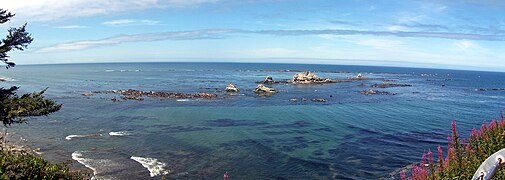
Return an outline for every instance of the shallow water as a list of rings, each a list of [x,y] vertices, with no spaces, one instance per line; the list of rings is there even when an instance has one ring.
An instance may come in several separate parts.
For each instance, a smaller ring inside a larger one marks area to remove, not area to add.
[[[467,135],[472,127],[479,127],[483,120],[499,117],[500,108],[505,108],[505,91],[476,91],[477,88],[504,88],[505,73],[382,67],[317,65],[214,63],[126,63],[122,64],[86,64],[18,66],[13,69],[1,71],[1,76],[15,81],[3,82],[1,86],[19,85],[21,93],[41,90],[49,86],[46,96],[63,104],[62,110],[49,116],[31,119],[28,124],[18,125],[9,128],[14,142],[21,136],[28,141],[22,143],[41,148],[45,156],[55,161],[61,161],[72,158],[72,154],[82,163],[94,168],[97,178],[143,179],[158,178],[161,174],[180,179],[206,178],[211,179],[221,178],[226,170],[233,179],[374,179],[388,176],[390,172],[414,162],[419,161],[422,153],[439,145],[445,146],[452,119],[456,119],[462,135]],[[276,84],[271,86],[282,91],[269,97],[258,97],[252,91],[259,81],[268,75],[277,80],[290,79],[296,72],[277,72],[264,70],[311,70],[321,77],[336,78],[354,77],[358,73],[364,73],[366,77],[378,79],[364,81],[317,85]],[[150,91],[163,91],[193,93],[198,92],[218,93],[218,99],[188,99],[184,100],[148,98],[142,101],[111,102],[112,94],[99,94],[88,97],[80,95],[86,91],[120,90],[129,88]],[[383,79],[410,84],[414,86],[378,89],[398,94],[366,96],[358,93],[375,83],[381,83]],[[241,93],[227,94],[222,91],[229,81],[240,87]],[[291,102],[290,98],[323,98],[329,101],[324,103],[308,101]],[[419,76],[428,72],[431,76]]]

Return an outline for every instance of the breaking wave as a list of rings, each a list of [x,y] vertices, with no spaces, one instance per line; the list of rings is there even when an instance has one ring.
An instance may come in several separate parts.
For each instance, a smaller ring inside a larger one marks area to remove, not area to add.
[[[138,162],[150,172],[150,176],[153,177],[159,175],[164,175],[169,173],[169,170],[166,169],[166,164],[157,160],[158,159],[150,158],[138,157],[132,156],[131,159]]]

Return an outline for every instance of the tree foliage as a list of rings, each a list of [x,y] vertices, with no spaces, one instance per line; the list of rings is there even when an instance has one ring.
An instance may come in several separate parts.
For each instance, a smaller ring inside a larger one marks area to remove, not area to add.
[[[14,86],[9,88],[0,88],[0,118],[3,124],[6,126],[16,123],[24,122],[27,117],[48,115],[50,113],[58,111],[62,106],[49,99],[45,99],[43,95],[44,91],[21,95],[20,97],[15,93],[18,87]],[[0,41],[0,61],[6,64],[6,68],[14,67],[15,63],[8,60],[9,56],[6,54],[13,50],[19,50],[23,51],[33,40],[30,35],[26,30],[26,23],[24,25],[18,28],[11,28],[9,29],[6,37]],[[0,8],[0,24],[8,22],[15,15],[5,10]]]
[[[8,89],[0,88],[0,117],[4,125],[10,125],[14,123],[19,123],[24,122],[25,117],[36,116],[41,116],[50,114],[50,113],[58,111],[61,107],[61,105],[57,104],[53,101],[43,97],[44,90],[40,92],[25,94],[20,97],[15,92],[19,87],[14,86]]]
[[[22,26],[17,28],[10,28],[7,35],[5,39],[3,39],[0,43],[0,61],[6,64],[6,68],[14,67],[15,63],[8,60],[9,55],[8,57],[7,53],[15,49],[23,51],[33,40],[30,35],[26,30],[26,23]],[[2,9],[0,9],[0,24],[2,24],[8,22],[14,15],[6,10]]]

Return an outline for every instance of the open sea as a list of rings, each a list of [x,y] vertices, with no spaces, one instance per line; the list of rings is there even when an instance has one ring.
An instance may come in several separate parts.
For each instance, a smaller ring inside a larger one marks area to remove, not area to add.
[[[20,86],[19,94],[43,90],[49,87],[44,95],[64,105],[60,111],[48,116],[29,119],[27,124],[9,126],[10,141],[39,148],[43,156],[55,162],[62,162],[73,159],[77,161],[74,166],[93,169],[95,179],[160,179],[163,175],[170,179],[221,179],[226,171],[231,179],[370,179],[391,178],[391,173],[412,163],[420,161],[422,153],[436,149],[438,145],[446,147],[452,119],[456,120],[460,134],[467,137],[471,129],[479,127],[484,120],[491,120],[500,117],[500,109],[505,107],[505,91],[478,91],[479,88],[505,88],[505,73],[427,69],[360,66],[284,64],[213,63],[112,63],[99,64],[24,65],[7,70],[0,70],[0,76],[9,81],[0,83],[0,87]],[[287,80],[293,77],[296,71],[314,71],[319,77],[332,78],[349,78],[361,73],[372,80],[312,85],[278,84],[268,85],[281,91],[270,96],[257,96],[252,90],[267,76],[272,76],[274,80]],[[190,93],[205,92],[219,94],[216,99],[170,99],[146,97],[144,101],[129,100],[118,102],[110,100],[118,94],[95,94],[91,96],[82,96],[84,92],[126,89]],[[363,95],[359,91],[369,89],[371,85],[384,82],[413,85],[408,87],[372,88],[382,91],[388,91],[389,95]],[[223,92],[227,82],[235,83],[241,91],[237,93]],[[328,102],[312,102],[312,98],[323,98]],[[291,102],[292,98],[305,98],[310,100]]]

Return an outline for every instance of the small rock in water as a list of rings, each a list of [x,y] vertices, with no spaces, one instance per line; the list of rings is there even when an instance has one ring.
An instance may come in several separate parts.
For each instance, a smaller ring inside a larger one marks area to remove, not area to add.
[[[228,83],[225,89],[227,93],[228,92],[239,92],[239,89],[234,85],[230,83]]]
[[[263,84],[259,84],[255,89],[254,92],[261,94],[263,94],[268,93],[266,94],[276,93],[277,91],[276,89],[264,86]]]
[[[311,99],[311,101],[316,102],[327,102],[327,100],[326,99],[318,98],[315,98]]]

